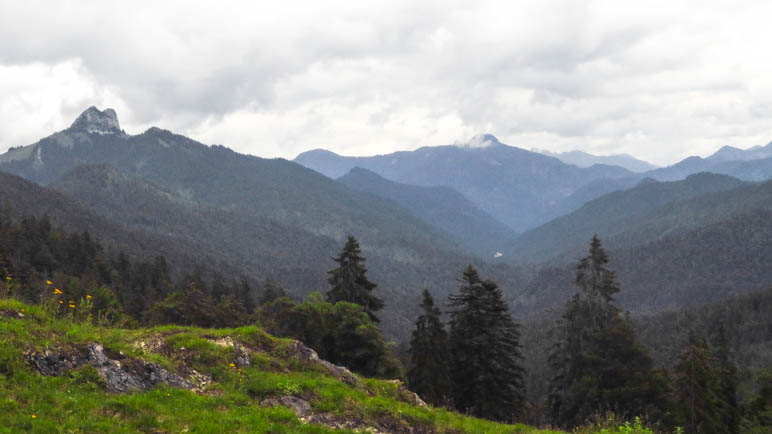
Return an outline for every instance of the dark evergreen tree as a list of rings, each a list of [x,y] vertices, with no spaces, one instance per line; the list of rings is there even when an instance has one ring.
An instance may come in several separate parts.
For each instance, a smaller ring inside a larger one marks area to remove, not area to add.
[[[272,302],[276,299],[282,297],[286,297],[286,293],[284,289],[280,286],[274,283],[272,280],[269,279],[265,281],[263,289],[261,296],[259,300],[259,305],[264,305],[268,304]]]
[[[521,364],[522,358],[518,325],[511,318],[501,292],[495,282],[481,280],[476,270],[470,265],[463,273],[458,294],[450,296],[451,317],[449,342],[452,363],[451,376],[454,406],[458,409],[478,417],[502,421],[511,421],[522,413],[525,401],[524,394],[524,370]]]
[[[554,422],[563,426],[582,425],[594,414],[610,411],[629,417],[646,414],[650,417],[661,417],[667,406],[667,379],[660,373],[656,375],[652,369],[652,361],[645,348],[638,344],[633,328],[622,316],[614,303],[614,296],[620,289],[614,272],[607,267],[608,258],[598,237],[594,236],[590,245],[588,256],[582,258],[577,266],[575,283],[580,291],[567,303],[565,311],[556,329],[557,341],[548,360],[555,374],[549,385],[549,403]]]
[[[440,310],[434,305],[434,301],[428,290],[423,290],[423,302],[421,303],[422,313],[418,318],[410,342],[409,352],[411,359],[411,365],[407,376],[410,389],[418,394],[425,400],[435,405],[447,404],[450,393],[448,337],[440,318]]]
[[[718,433],[730,432],[729,428],[724,422],[721,411],[722,401],[721,379],[716,360],[707,344],[703,338],[690,334],[687,346],[682,350],[677,364],[674,369],[675,373],[675,391],[676,399],[680,406],[681,422],[687,433]]]
[[[239,299],[248,314],[252,314],[256,307],[253,296],[251,287],[249,283],[246,278],[242,277],[238,284],[237,291]]]
[[[383,301],[371,293],[377,285],[367,279],[364,263],[365,259],[361,254],[359,243],[354,237],[349,235],[346,243],[341,253],[333,259],[338,263],[338,267],[328,272],[330,276],[328,281],[332,287],[327,293],[326,297],[329,302],[333,303],[343,301],[359,304],[374,321],[378,322],[375,312],[383,308]]]
[[[718,372],[720,377],[720,396],[721,406],[720,410],[723,424],[727,429],[729,434],[736,434],[739,432],[740,418],[740,411],[737,399],[737,368],[731,357],[731,351],[726,330],[722,322],[717,328],[715,337],[713,343],[713,352],[717,365]]]
[[[766,368],[755,378],[756,388],[756,392],[747,402],[745,406],[742,432],[763,433],[772,432],[772,368]]]

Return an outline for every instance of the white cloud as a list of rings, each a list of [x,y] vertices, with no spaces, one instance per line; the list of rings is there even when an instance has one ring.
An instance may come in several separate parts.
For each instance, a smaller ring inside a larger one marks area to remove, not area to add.
[[[767,54],[772,31],[765,21],[772,11],[768,2],[694,2],[658,1],[636,4],[616,1],[464,2],[437,1],[315,2],[248,3],[234,2],[20,2],[0,0],[0,40],[13,42],[0,45],[0,149],[29,143],[69,124],[86,106],[115,107],[127,132],[139,132],[154,125],[259,156],[291,158],[305,150],[321,146],[340,153],[363,155],[452,143],[486,131],[515,146],[563,151],[577,148],[596,153],[630,153],[663,165],[692,154],[706,155],[724,144],[747,147],[772,141],[772,61]]]

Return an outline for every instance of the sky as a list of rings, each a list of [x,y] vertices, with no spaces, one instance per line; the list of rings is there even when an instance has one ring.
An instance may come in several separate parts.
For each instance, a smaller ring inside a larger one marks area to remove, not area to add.
[[[155,125],[209,144],[221,144],[240,152],[265,157],[293,158],[300,152],[321,147],[345,155],[369,155],[462,142],[479,133],[491,133],[508,145],[561,152],[576,149],[601,155],[627,153],[663,166],[691,155],[707,156],[725,144],[745,148],[772,142],[772,25],[772,2],[764,1],[466,1],[307,1],[255,2],[133,1],[129,2],[0,0],[0,150],[30,143],[66,127],[87,107],[114,108],[126,133],[138,134]]]

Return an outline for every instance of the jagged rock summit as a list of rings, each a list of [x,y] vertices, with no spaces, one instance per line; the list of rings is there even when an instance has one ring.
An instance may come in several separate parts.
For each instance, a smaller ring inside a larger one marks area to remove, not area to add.
[[[92,105],[82,113],[73,123],[70,127],[71,130],[81,130],[89,133],[108,134],[122,133],[116,112],[111,108],[106,108],[103,112]]]

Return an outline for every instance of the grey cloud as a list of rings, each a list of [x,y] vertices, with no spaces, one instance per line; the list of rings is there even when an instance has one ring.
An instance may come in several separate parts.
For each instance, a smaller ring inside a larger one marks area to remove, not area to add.
[[[741,56],[733,51],[758,51],[766,31],[757,25],[758,37],[735,41],[724,36],[744,26],[740,20],[766,13],[764,2],[736,11],[719,4],[688,15],[688,5],[670,1],[667,7],[647,8],[615,2],[548,1],[529,3],[399,2],[251,4],[203,4],[141,1],[121,4],[56,2],[25,5],[0,3],[0,39],[14,43],[0,45],[0,67],[14,65],[77,63],[82,96],[71,94],[54,78],[50,84],[59,94],[59,115],[36,114],[47,122],[61,122],[95,102],[120,106],[119,115],[129,131],[155,124],[258,155],[293,157],[294,153],[320,145],[360,154],[419,145],[447,144],[481,132],[492,132],[509,144],[565,151],[567,146],[616,151],[608,146],[636,154],[634,146],[665,149],[672,154],[658,159],[660,164],[704,149],[706,137],[719,146],[731,139],[747,146],[772,130],[762,122],[772,106],[772,90],[751,88],[748,83],[763,87],[771,67],[761,56]],[[46,134],[41,125],[40,131],[0,133],[0,146],[20,145],[7,140]],[[0,122],[8,122],[19,103],[0,102]],[[22,97],[0,86],[0,99],[19,102]],[[23,103],[24,110],[33,110],[34,103]]]

